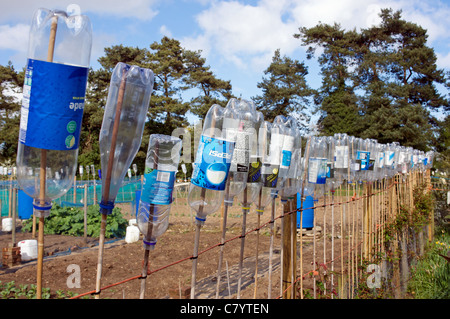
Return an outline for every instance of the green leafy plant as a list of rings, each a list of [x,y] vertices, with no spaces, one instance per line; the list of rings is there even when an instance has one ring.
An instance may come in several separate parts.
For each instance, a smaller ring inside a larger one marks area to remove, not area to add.
[[[36,299],[36,285],[32,284],[30,286],[26,285],[19,285],[17,288],[15,281],[7,282],[3,284],[0,280],[0,299]],[[75,295],[74,293],[69,291],[65,292],[61,290],[56,291],[56,294],[51,293],[51,288],[42,288],[42,292],[41,299],[64,299],[69,298]]]
[[[450,252],[450,234],[443,230],[435,242],[431,244],[425,255],[421,257],[416,266],[412,270],[412,275],[408,287],[409,293],[418,299],[450,299],[450,263],[442,256],[447,256]]]
[[[63,207],[56,205],[51,210],[50,214],[46,219],[44,227],[44,234],[54,234],[74,236],[84,236],[84,213],[82,209],[71,207]],[[126,232],[126,228],[128,225],[128,221],[123,217],[119,208],[115,207],[112,212],[108,217],[105,233],[105,238],[121,238],[125,236]],[[101,218],[98,205],[88,206],[87,213],[87,231],[86,229],[87,236],[94,237],[99,237],[100,232]],[[31,231],[32,227],[32,218],[23,223],[22,231],[27,232]]]

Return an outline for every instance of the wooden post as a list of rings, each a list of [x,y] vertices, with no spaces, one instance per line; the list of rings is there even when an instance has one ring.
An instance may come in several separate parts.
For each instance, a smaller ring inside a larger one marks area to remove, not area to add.
[[[73,203],[76,203],[76,199],[77,199],[76,195],[77,189],[77,178],[75,174],[74,178],[73,189],[74,189],[73,194]]]
[[[84,187],[84,239],[86,243],[87,241],[87,184],[85,184]]]
[[[41,300],[42,296],[42,279],[43,267],[44,245],[44,229],[45,217],[39,217],[38,240],[37,272],[37,281],[36,298]],[[47,150],[41,148],[40,171],[40,190],[39,199],[41,205],[45,205],[46,181]],[[54,51],[56,34],[57,30],[58,17],[54,16],[52,19],[47,56],[47,62],[53,62],[53,55]]]
[[[126,74],[127,73],[123,72],[118,94],[115,118],[114,120],[109,157],[107,170],[105,180],[105,187],[102,200],[108,201],[109,195],[112,171],[112,167],[114,162],[114,158],[115,150],[116,145],[122,107],[125,92],[126,82]],[[97,269],[96,286],[96,292],[95,299],[100,299],[101,279],[102,272],[103,254],[104,248],[105,234],[107,222],[107,215],[102,213],[101,226],[100,230],[99,245],[99,249]]]
[[[292,214],[289,214],[289,206],[287,202],[283,206],[283,213],[284,217],[282,219],[283,234],[282,241],[283,248],[282,269],[283,267],[282,283],[283,299],[289,299],[293,298],[292,289],[287,288],[292,284],[293,286],[292,275],[294,268],[294,264],[292,261],[293,258],[292,253],[292,229],[291,224],[293,220]]]
[[[17,188],[13,188],[13,192],[12,199],[13,203],[12,204],[12,247],[15,247],[16,245],[16,216],[17,216],[16,212],[17,208],[16,210],[17,205],[16,204],[17,192]]]
[[[290,202],[291,204],[291,238],[291,259],[292,269],[291,273],[292,291],[292,299],[296,298],[296,288],[297,266],[297,211],[297,197],[295,194]]]

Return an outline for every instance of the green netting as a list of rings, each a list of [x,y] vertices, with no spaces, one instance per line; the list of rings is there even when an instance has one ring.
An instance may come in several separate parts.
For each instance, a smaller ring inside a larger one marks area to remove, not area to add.
[[[61,206],[84,206],[84,193],[85,185],[87,185],[87,205],[92,205],[101,200],[101,196],[102,190],[101,181],[96,181],[94,186],[94,181],[76,181],[76,187],[73,187],[64,195],[52,202]],[[135,201],[136,191],[141,189],[141,184],[140,179],[136,178],[124,180],[116,198],[116,203],[127,203]],[[8,216],[9,212],[9,203],[10,183],[7,182],[0,184],[0,194],[1,216]],[[18,187],[17,182],[13,181],[12,187]],[[18,199],[16,199],[17,209],[19,204]]]

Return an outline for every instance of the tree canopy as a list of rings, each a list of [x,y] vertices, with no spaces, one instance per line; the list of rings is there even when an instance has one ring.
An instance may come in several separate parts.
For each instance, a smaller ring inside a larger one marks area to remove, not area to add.
[[[300,27],[294,37],[299,40],[299,46],[306,47],[307,60],[316,59],[320,66],[321,86],[315,90],[310,87],[307,80],[308,68],[305,62],[284,55],[277,49],[257,86],[262,94],[251,97],[268,122],[280,114],[294,116],[302,128],[302,132],[306,134],[311,113],[318,112],[318,133],[325,135],[344,133],[359,137],[377,139],[381,144],[396,141],[402,145],[424,150],[434,149],[448,159],[449,129],[449,98],[438,91],[437,84],[450,89],[449,79],[450,73],[438,68],[436,54],[427,44],[428,35],[426,30],[415,23],[404,20],[401,12],[383,8],[380,13],[381,23],[367,28],[346,30],[338,23],[330,24],[319,23],[311,28]],[[100,67],[89,71],[78,161],[80,165],[100,165],[99,138],[112,70],[119,61],[152,69],[156,75],[141,147],[134,161],[142,173],[144,168],[149,136],[154,133],[171,134],[175,129],[189,126],[187,115],[191,113],[203,119],[212,104],[225,105],[233,95],[231,82],[217,77],[199,51],[194,51],[183,48],[178,40],[166,36],[144,48],[115,45],[104,49],[104,55],[98,59]],[[24,79],[24,70],[16,71],[11,63],[0,68],[0,162],[14,164],[16,156],[20,117],[20,95]],[[444,117],[439,119],[434,117],[435,111],[444,112]],[[186,131],[192,134],[193,128]]]

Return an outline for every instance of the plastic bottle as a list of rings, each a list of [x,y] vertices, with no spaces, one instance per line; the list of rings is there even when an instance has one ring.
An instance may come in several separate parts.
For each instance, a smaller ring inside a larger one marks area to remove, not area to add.
[[[235,144],[236,134],[230,129],[224,129],[223,126],[225,109],[216,104],[211,106],[206,115],[203,129],[196,155],[189,189],[188,200],[189,204],[196,212],[196,223],[202,225],[205,221],[207,216],[217,210],[220,206],[224,197],[224,192],[230,168]],[[228,117],[238,120],[238,115],[232,110],[228,110]]]
[[[261,197],[257,203],[257,210],[263,210],[272,200],[274,191],[276,190],[278,178],[279,166],[281,155],[282,140],[278,128],[274,128],[270,122],[265,121],[259,131],[259,142],[262,154],[261,161],[262,161],[261,174],[262,185],[261,192]]]
[[[33,198],[34,213],[38,217],[48,216],[52,200],[62,196],[71,188],[76,171],[79,141],[92,43],[92,29],[89,17],[82,15],[68,16],[66,12],[57,10],[40,9],[35,12],[30,28],[28,52],[28,58],[25,74],[21,112],[19,140],[17,155],[18,181],[20,188]]]
[[[308,168],[307,179],[305,182],[304,193],[304,197],[311,196],[316,200],[322,195],[324,191],[324,187],[323,187],[326,183],[327,165],[328,161],[327,154],[327,142],[325,137],[311,136],[308,141],[309,154],[308,158],[304,159],[308,161]]]
[[[182,143],[181,139],[172,136],[157,134],[152,134],[149,140],[149,144],[145,166],[144,182],[142,192],[139,203],[137,222],[139,229],[144,236],[143,244],[145,249],[153,249],[158,237],[159,237],[166,231],[169,224],[169,217],[170,207],[173,200],[173,192],[178,165],[180,160]]]
[[[336,178],[335,167],[335,149],[336,145],[335,138],[334,136],[328,136],[327,138],[326,136],[327,150],[327,165],[326,186],[326,190],[329,191],[333,192],[339,187],[342,182],[342,180]]]
[[[385,144],[379,143],[378,142],[377,149],[377,155],[375,164],[377,168],[378,175],[378,179],[383,179],[384,177],[384,164],[385,148]]]
[[[225,188],[224,204],[228,206],[232,206],[234,198],[243,192],[246,186],[250,162],[250,152],[254,141],[256,120],[256,107],[254,103],[246,100],[239,100],[232,98],[227,104],[224,114],[223,128],[228,134],[235,135],[235,144],[226,189]],[[234,117],[237,113],[237,118]]]
[[[294,195],[300,191],[302,181],[301,176],[302,171],[301,160],[301,135],[293,118],[290,118],[291,124],[290,122],[291,132],[293,135],[293,140],[289,166],[286,173],[284,185],[281,192],[281,201],[285,200],[292,199]],[[285,154],[282,155],[285,156]]]
[[[102,181],[102,196],[100,204],[100,212],[107,215],[111,213],[114,206],[115,200],[128,168],[133,160],[141,144],[143,131],[151,95],[153,88],[154,76],[151,70],[119,62],[116,65],[111,76],[109,91],[99,139],[101,162],[101,167],[103,176]]]
[[[260,137],[259,132],[264,123],[264,118],[262,112],[256,112],[256,116],[254,124],[254,133],[249,133],[250,137],[250,149],[251,153],[249,154],[250,158],[249,163],[247,180],[245,189],[239,194],[239,198],[241,203],[243,207],[247,207],[254,203],[258,201],[258,199],[262,185],[261,174],[261,169],[262,163],[261,159],[262,155],[262,150],[259,141]]]
[[[282,115],[277,115],[273,121],[273,126],[279,129],[280,134],[279,138],[282,142],[278,175],[277,187],[273,193],[273,197],[276,197],[279,191],[284,187],[291,161],[296,133],[296,129],[295,122],[291,117],[286,117]]]

